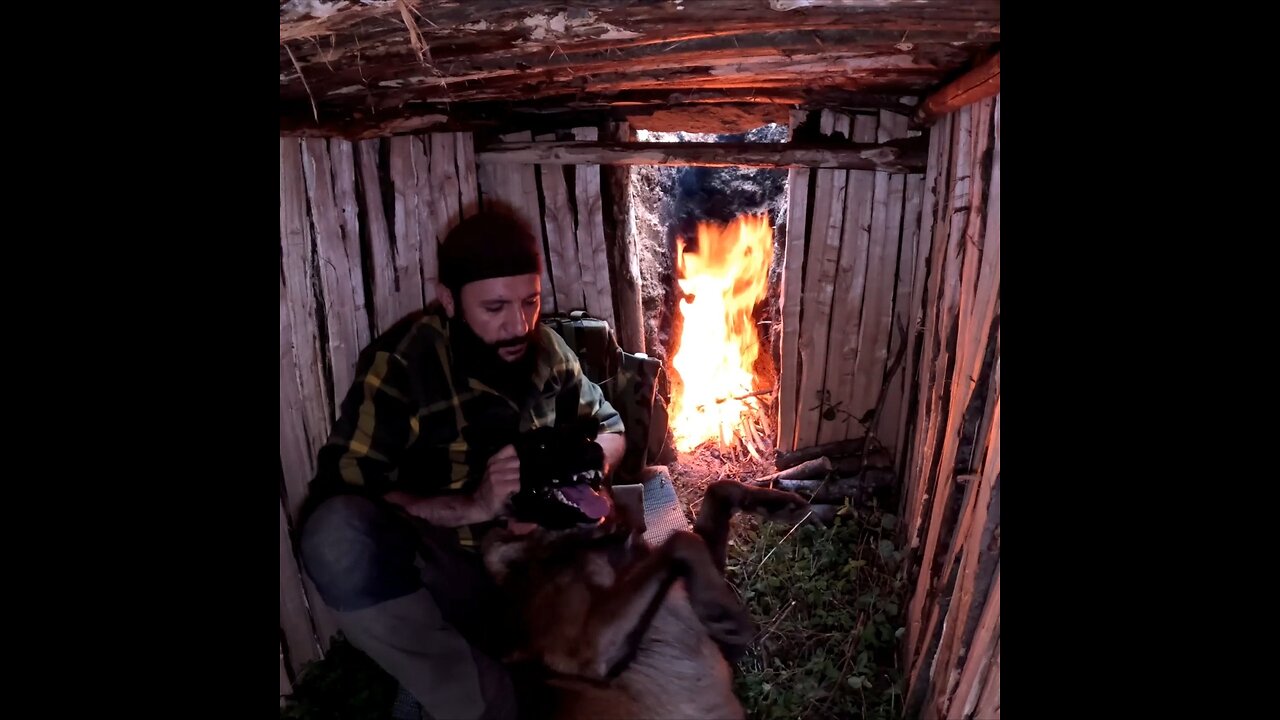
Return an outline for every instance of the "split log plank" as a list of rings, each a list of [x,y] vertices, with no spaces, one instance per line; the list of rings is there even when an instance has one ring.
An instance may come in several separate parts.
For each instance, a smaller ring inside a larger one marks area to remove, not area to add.
[[[859,353],[859,335],[868,270],[867,263],[868,251],[872,241],[871,230],[877,178],[885,174],[852,169],[848,174],[844,210],[843,226],[838,247],[828,249],[838,258],[832,304],[834,315],[838,310],[840,322],[832,321],[827,351],[825,388],[830,392],[831,403],[853,415],[839,415],[833,420],[823,419],[817,439],[819,443],[829,443],[840,439],[863,434],[862,425],[856,420],[862,417],[862,412],[853,412],[850,401],[854,391],[856,366]],[[859,114],[853,119],[853,142],[866,143],[875,142],[878,118]]]
[[[469,132],[455,133],[455,145],[460,197],[460,213],[462,218],[470,217],[478,212],[479,207],[476,169],[477,165],[475,160],[473,134]]]
[[[605,246],[612,263],[607,262],[603,271],[597,263],[597,271],[601,273],[601,282],[612,269],[612,308],[616,323],[617,337],[623,348],[631,352],[647,352],[644,315],[642,301],[642,283],[638,237],[632,210],[631,175],[630,168],[621,166],[607,166],[599,169],[603,189],[607,187],[610,200],[612,234],[605,238]],[[606,141],[627,142],[632,138],[628,122],[610,123],[605,126]],[[575,137],[595,139],[596,135],[580,136],[575,133]]]
[[[783,259],[784,269],[781,282],[779,309],[782,320],[781,347],[782,366],[779,383],[778,447],[789,452],[796,449],[797,401],[799,366],[800,307],[806,243],[808,200],[811,170],[804,168],[792,168],[788,174],[788,203],[787,228]],[[792,111],[791,116],[791,133],[805,121],[809,111]]]
[[[951,379],[952,411],[948,420],[937,483],[951,484],[948,470],[954,466],[965,414],[991,333],[992,312],[996,301],[994,279],[999,255],[985,250],[983,233],[989,177],[983,161],[991,144],[995,99],[983,99],[965,108],[973,117],[973,138],[969,168],[972,179],[969,190],[969,213],[961,230],[961,247],[964,253],[964,263],[956,296],[956,366]],[[933,523],[922,561],[925,569],[936,552],[947,552],[946,567],[960,561],[961,567],[949,613],[955,617],[943,631],[934,678],[932,701],[927,704],[927,712],[937,711],[941,716],[954,679],[955,657],[962,653],[966,630],[978,619],[973,608],[975,582],[982,601],[987,592],[977,576],[979,548],[986,547],[982,534],[986,527],[988,498],[1000,469],[1000,399],[997,394],[983,478],[967,538],[957,532],[951,542],[941,547],[940,508],[933,506]],[[987,269],[987,283],[978,281],[981,269]],[[998,505],[991,503],[996,517],[998,522]]]
[[[802,315],[803,323],[800,349],[802,365],[797,409],[799,414],[796,443],[800,448],[817,443],[823,419],[823,406],[828,398],[825,383],[827,368],[826,364],[833,298],[844,213],[846,170],[817,170],[817,181],[806,265]],[[848,116],[823,110],[819,128],[824,137],[841,130],[847,138],[850,124]]]
[[[304,591],[300,569],[289,531],[289,526],[282,497],[279,520],[280,576],[280,622],[288,652],[288,660],[295,678],[307,663],[319,659],[321,650],[312,626]]]
[[[984,689],[988,686],[990,674],[999,672],[998,662],[1000,621],[1000,588],[999,567],[997,563],[990,591],[985,604],[982,618],[975,634],[973,645],[965,659],[964,668],[959,678],[956,690],[947,713],[946,718],[991,717],[987,714],[974,715]]]
[[[936,378],[940,348],[938,321],[942,281],[948,244],[950,218],[953,207],[952,187],[955,173],[955,137],[959,129],[959,118],[947,115],[930,133],[938,138],[937,166],[934,175],[934,227],[925,300],[925,325],[918,391],[918,406],[919,420],[913,442],[912,465],[909,474],[911,497],[903,514],[907,527],[906,546],[914,553],[921,541],[920,535],[934,490],[927,474],[933,460],[932,447],[939,432],[940,378]],[[905,668],[909,671],[914,666],[916,650],[926,641],[924,620],[918,607],[914,613],[909,605],[907,613],[907,640],[904,650]]]
[[[398,136],[389,139],[389,167],[394,199],[394,235],[392,239],[392,254],[396,279],[398,284],[396,315],[397,320],[423,306],[423,299],[421,251],[423,246],[420,240],[418,221],[419,188],[415,164],[418,140],[412,136]]]
[[[913,336],[913,346],[917,349],[908,354],[908,365],[912,370],[910,383],[904,391],[904,402],[910,410],[909,418],[904,426],[898,463],[899,475],[904,478],[904,488],[898,514],[906,520],[907,545],[914,544],[916,535],[915,515],[924,484],[916,470],[920,463],[922,433],[928,423],[929,397],[925,392],[928,386],[932,345],[926,331],[931,308],[926,308],[923,303],[929,297],[928,289],[936,279],[938,272],[928,273],[935,244],[934,232],[937,208],[945,203],[945,198],[939,195],[949,159],[949,127],[952,119],[948,117],[941,120],[929,133],[929,165],[921,188],[922,194],[919,239],[909,307],[917,314]]]
[[[297,375],[293,382],[298,386],[297,405],[308,446],[307,453],[317,450],[327,434],[327,425],[331,418],[327,387],[321,373],[324,357],[316,320],[317,316],[314,289],[316,281],[313,275],[315,249],[308,209],[300,139],[281,139],[281,255],[282,261],[281,336],[281,355],[285,352],[287,342],[293,357]]]
[[[370,259],[370,281],[372,296],[369,300],[373,308],[373,334],[377,335],[388,329],[402,316],[400,294],[396,280],[396,266],[393,254],[393,240],[389,232],[384,208],[380,175],[378,164],[381,140],[365,140],[357,142],[356,149],[358,159],[361,189],[363,193]]]
[[[729,167],[851,169],[897,173],[921,173],[926,166],[927,141],[918,136],[882,143],[801,144],[791,143],[660,143],[599,141],[595,142],[571,141],[548,143],[507,142],[490,145],[476,152],[479,164],[658,165]]]
[[[1000,710],[1001,706],[1000,697],[1000,642],[997,640],[982,693],[974,712],[973,717],[985,720],[1000,720],[1001,716]]]
[[[335,202],[337,206],[339,223],[346,256],[350,287],[352,294],[356,324],[356,344],[362,348],[371,338],[370,314],[364,279],[364,252],[362,248],[358,206],[354,143],[344,140],[331,140],[329,144]]]
[[[892,378],[883,413],[883,421],[877,425],[877,434],[885,445],[893,450],[900,462],[907,454],[908,449],[899,443],[905,437],[909,406],[908,394],[915,376],[915,346],[918,309],[910,304],[916,281],[915,277],[920,237],[921,206],[923,198],[924,176],[912,174],[905,177],[901,240],[893,307],[893,319],[889,355],[894,356],[903,342],[907,344],[903,369],[896,377]]]
[[[298,335],[294,330],[292,302],[296,300],[295,295],[290,292],[282,275],[280,289],[279,381],[280,385],[279,420],[280,460],[283,474],[286,509],[292,518],[296,515],[305,497],[308,483],[313,475],[315,455],[323,436],[314,427],[314,421],[307,416],[320,417],[316,410],[308,410],[301,388],[299,365],[296,359]],[[319,391],[318,376],[307,384]],[[307,340],[304,332],[302,339]]]
[[[900,174],[876,173],[874,177],[874,197],[865,274],[866,282],[857,342],[857,358],[852,377],[853,382],[846,407],[855,417],[864,417],[869,411],[882,412],[884,408],[877,408],[884,382],[892,330],[894,282],[903,209],[903,184],[905,177]],[[882,142],[903,137],[907,134],[907,118],[881,111],[877,139]],[[874,429],[880,426],[879,418],[873,418],[870,426]]]
[[[978,131],[983,133],[981,144],[975,144],[975,169],[987,147],[991,149],[992,164],[985,183],[977,185],[982,213],[971,213],[965,232],[965,242],[968,247],[981,249],[981,263],[977,281],[969,287],[971,294],[964,297],[972,308],[973,333],[980,334],[980,340],[970,345],[966,354],[960,358],[961,366],[970,370],[969,378],[976,378],[986,349],[987,329],[992,321],[998,299],[1001,273],[1000,254],[1000,145],[999,126],[1000,114],[999,95],[991,99],[984,99],[973,106],[978,116],[990,121],[979,126]],[[970,380],[970,391],[974,381]]]
[[[977,279],[977,256],[982,250],[976,243],[972,229],[979,220],[983,183],[977,162],[985,150],[988,113],[982,111],[981,104],[962,109],[958,114],[958,131],[954,150],[956,154],[956,177],[952,192],[954,205],[948,236],[943,291],[939,307],[939,337],[944,340],[934,375],[939,379],[935,392],[940,395],[943,382],[951,387],[944,409],[939,398],[938,432],[933,436],[940,445],[936,464],[932,464],[926,476],[927,486],[932,489],[928,534],[924,541],[920,567],[924,569],[918,578],[908,617],[918,617],[935,579],[930,571],[944,534],[949,528],[942,527],[953,489],[952,474],[962,421],[972,387],[972,369],[963,366],[971,343],[986,343],[987,330],[973,327],[968,299]],[[947,375],[948,359],[957,358],[951,376]],[[945,341],[954,337],[954,347]]]
[[[583,290],[581,267],[573,223],[572,210],[569,204],[564,174],[561,167],[552,165],[540,165],[539,170],[541,177],[544,200],[544,219],[548,248],[554,280],[557,306],[561,312],[569,312],[586,307]],[[555,134],[536,136],[538,142],[554,141]]]
[[[976,499],[964,536],[957,539],[949,550],[949,566],[954,562],[960,566],[952,601],[933,671],[932,696],[927,706],[943,718],[954,694],[961,670],[958,659],[972,656],[970,646],[976,634],[983,609],[992,586],[990,573],[998,561],[998,542],[992,543],[1001,521],[997,481],[1000,465],[999,401],[998,399],[987,443],[991,450],[990,459],[977,479]]]
[[[926,496],[932,497],[929,474],[938,434],[942,431],[941,383],[945,382],[943,371],[947,365],[943,357],[947,336],[941,325],[944,321],[942,300],[947,273],[958,274],[953,261],[955,247],[950,244],[956,214],[967,211],[957,203],[957,165],[961,163],[958,148],[962,122],[968,117],[962,113],[944,119],[945,144],[942,149],[935,208],[934,240],[929,263],[930,270],[925,302],[925,344],[920,375],[919,406],[924,421],[918,426],[915,446],[918,450],[910,477],[916,478],[920,486],[915,498],[917,506],[907,511],[910,522],[908,536],[910,547],[917,547],[920,542],[919,532],[927,511],[924,505]]]
[[[447,234],[461,220],[459,182],[457,163],[456,138],[455,133],[433,133],[428,136],[429,140],[429,161],[431,181],[431,186],[428,196],[431,200],[435,244],[442,243]]]
[[[591,168],[579,166],[573,168],[575,182],[574,229],[578,250],[580,279],[582,285],[585,307],[588,313],[604,319],[602,308],[604,304],[601,298],[600,277],[601,272],[607,273],[607,265],[603,265],[597,271],[596,248],[588,212],[584,211],[584,199],[590,196],[589,187],[584,193],[584,188],[591,185],[592,175],[596,177],[595,186],[599,188],[598,169],[593,173]],[[600,237],[603,245],[603,216],[601,215]],[[594,135],[588,136],[584,128],[582,137],[594,139]],[[608,305],[612,306],[611,291]]]
[[[327,437],[332,416],[327,396],[329,389],[323,379],[324,349],[321,344],[313,289],[316,283],[313,271],[316,250],[310,230],[301,144],[297,139],[281,139],[281,205],[280,368],[281,469],[284,483],[281,509],[293,520],[306,495],[308,483],[313,473],[315,454]],[[309,603],[321,652],[327,650],[329,640],[337,629],[332,613],[316,600]],[[302,577],[304,598],[319,599],[314,586],[307,577]],[[292,545],[280,549],[292,553]]]
[[[329,396],[336,405],[345,395],[354,377],[356,358],[360,350],[369,340],[368,321],[363,306],[363,282],[358,241],[351,243],[345,236],[336,199],[334,171],[330,158],[329,141],[321,139],[303,140],[302,153],[303,171],[307,186],[317,258],[315,265],[320,274],[320,304],[317,320],[325,324],[327,349],[332,380]],[[355,179],[350,175],[345,180],[348,184]]]
[[[578,245],[584,287],[589,291],[594,286],[594,299],[590,294],[586,294],[589,313],[607,321],[613,329],[618,327],[614,316],[613,293],[609,278],[609,265],[603,225],[603,212],[601,190],[601,174],[599,165],[584,161],[575,167],[575,185]],[[574,137],[581,141],[596,141],[599,131],[595,128],[573,128]],[[589,258],[590,268],[587,262],[582,258]]]
[[[436,237],[435,218],[432,208],[432,199],[435,194],[432,184],[430,165],[430,146],[429,135],[413,136],[411,147],[412,164],[416,187],[415,209],[418,246],[416,250],[420,266],[419,271],[422,295],[418,302],[420,307],[424,307],[434,301],[437,294],[438,272],[438,259]]]

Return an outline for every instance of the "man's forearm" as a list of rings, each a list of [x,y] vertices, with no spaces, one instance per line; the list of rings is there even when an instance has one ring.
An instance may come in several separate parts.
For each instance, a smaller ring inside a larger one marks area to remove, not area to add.
[[[604,463],[606,474],[611,475],[615,472],[625,452],[625,437],[619,433],[607,433],[598,436],[596,441],[604,451]]]
[[[471,494],[433,497],[421,497],[398,491],[392,491],[385,496],[386,500],[403,507],[410,514],[436,526],[451,528],[483,522],[493,519],[493,513]]]

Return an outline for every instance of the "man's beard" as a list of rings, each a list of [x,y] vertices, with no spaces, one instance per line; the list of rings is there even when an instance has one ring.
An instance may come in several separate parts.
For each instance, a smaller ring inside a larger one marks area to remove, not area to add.
[[[537,321],[524,336],[500,340],[494,343],[488,343],[478,336],[472,328],[459,313],[451,321],[451,334],[455,344],[455,352],[461,369],[473,377],[512,399],[518,399],[532,389],[532,378],[541,345]],[[515,347],[525,343],[525,352],[517,359],[511,362],[505,359],[497,352],[502,348]]]

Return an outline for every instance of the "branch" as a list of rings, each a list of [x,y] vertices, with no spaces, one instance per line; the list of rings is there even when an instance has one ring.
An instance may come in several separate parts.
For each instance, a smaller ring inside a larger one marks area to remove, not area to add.
[[[926,169],[927,137],[919,137],[892,140],[881,144],[847,143],[836,145],[784,143],[705,143],[585,142],[497,143],[476,151],[479,164],[534,164],[665,165],[723,167],[805,168],[835,168],[904,173],[920,173]]]

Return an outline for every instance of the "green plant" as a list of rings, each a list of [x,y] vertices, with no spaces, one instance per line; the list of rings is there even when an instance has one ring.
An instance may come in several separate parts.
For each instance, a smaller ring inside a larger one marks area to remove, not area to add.
[[[755,643],[735,669],[736,689],[752,720],[847,717],[887,720],[902,716],[902,679],[897,660],[897,645],[903,631],[903,601],[905,585],[898,572],[903,557],[893,540],[897,517],[877,510],[861,511],[846,506],[829,529],[805,525],[794,529],[743,519],[731,549],[727,574],[760,627]]]

